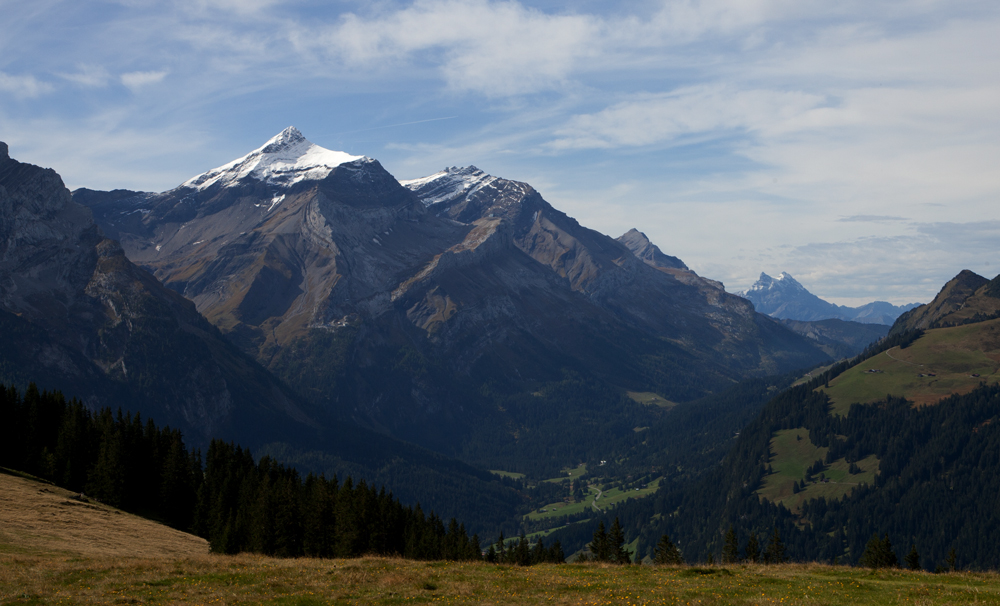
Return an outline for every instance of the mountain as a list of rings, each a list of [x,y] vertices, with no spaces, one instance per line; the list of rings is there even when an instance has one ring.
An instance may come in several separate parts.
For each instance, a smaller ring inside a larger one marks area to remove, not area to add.
[[[324,150],[290,127],[249,154],[162,193],[76,191],[75,198],[92,209],[101,227],[119,238],[130,259],[151,271],[168,287],[184,295],[229,338],[329,414],[491,468],[544,466],[554,469],[598,453],[600,440],[580,440],[579,435],[627,435],[659,413],[624,396],[624,389],[655,392],[674,400],[691,400],[743,378],[809,366],[828,358],[821,348],[753,310],[751,305],[649,248],[648,261],[674,267],[654,267],[636,257],[627,245],[586,228],[549,205],[530,185],[487,175],[475,167],[455,168],[401,184],[374,159]]]
[[[305,400],[233,344],[185,298],[162,285],[154,276],[128,261],[119,243],[104,236],[87,208],[74,202],[56,172],[11,160],[6,144],[0,144],[0,344],[0,381],[24,388],[30,382],[82,399],[93,409],[105,406],[121,409],[181,430],[192,447],[204,448],[213,437],[234,440],[259,455],[271,454],[307,470],[363,479],[376,486],[388,485],[403,502],[418,502],[445,517],[458,516],[475,529],[492,528],[515,515],[525,498],[487,472],[336,418]],[[92,197],[112,202],[142,194],[118,191]]]
[[[0,145],[0,310],[5,343],[0,364],[4,378],[22,384],[31,381],[75,395],[94,405],[123,406],[184,430],[202,444],[210,437],[256,436],[262,426],[282,427],[301,432],[317,427],[307,407],[287,388],[230,343],[197,312],[193,304],[160,284],[154,277],[130,263],[118,243],[103,236],[86,208],[74,202],[56,172],[12,160],[5,144]]]
[[[900,316],[892,330],[894,334],[910,330],[955,326],[1000,317],[1000,276],[989,280],[969,270],[964,270],[943,286],[932,302],[915,308]]]
[[[773,278],[762,272],[759,278],[748,290],[735,293],[751,301],[757,311],[775,318],[803,321],[838,319],[870,324],[878,324],[891,325],[899,315],[919,305],[915,303],[901,306],[896,306],[883,301],[877,301],[855,308],[833,304],[821,299],[807,290],[789,274],[782,272],[777,278]]]

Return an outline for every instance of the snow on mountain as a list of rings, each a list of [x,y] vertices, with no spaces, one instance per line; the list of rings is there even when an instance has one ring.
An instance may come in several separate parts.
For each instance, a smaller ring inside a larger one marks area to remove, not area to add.
[[[399,181],[404,186],[418,194],[425,205],[430,206],[438,203],[449,202],[463,196],[469,196],[484,188],[491,186],[497,178],[487,174],[473,165],[466,167],[451,167],[426,177],[410,180]]]
[[[358,160],[370,160],[364,156],[355,156],[342,152],[325,149],[310,142],[294,127],[290,126],[251,153],[186,181],[181,186],[203,191],[214,185],[229,186],[249,176],[276,185],[289,185],[306,180],[320,180],[328,176],[333,169],[341,165]]]

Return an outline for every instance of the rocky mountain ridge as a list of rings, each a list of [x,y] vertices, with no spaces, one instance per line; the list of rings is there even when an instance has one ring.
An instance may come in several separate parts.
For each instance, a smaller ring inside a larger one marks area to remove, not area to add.
[[[947,327],[979,322],[1000,317],[1000,275],[990,280],[969,270],[963,270],[947,282],[931,302],[908,311],[899,317],[890,334],[896,334],[909,330],[922,330]]]

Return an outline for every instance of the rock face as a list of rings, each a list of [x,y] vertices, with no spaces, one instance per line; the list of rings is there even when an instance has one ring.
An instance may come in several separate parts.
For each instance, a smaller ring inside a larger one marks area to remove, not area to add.
[[[455,168],[401,184],[375,160],[321,149],[290,127],[247,156],[198,176],[163,194],[77,191],[75,197],[92,208],[100,226],[119,237],[127,255],[184,296],[240,346],[317,403],[378,430],[447,452],[461,452],[476,431],[498,428],[500,440],[523,440],[531,425],[508,405],[496,403],[497,393],[541,394],[540,386],[572,376],[642,391],[657,391],[675,400],[689,400],[744,376],[780,372],[827,359],[815,345],[755,311],[747,301],[725,293],[720,284],[701,278],[650,244],[635,255],[628,245],[585,228],[547,203],[530,185],[489,176],[475,167]]]
[[[214,327],[198,314],[193,304],[159,284],[154,277],[130,263],[118,243],[103,236],[87,208],[74,202],[56,172],[11,160],[6,145],[0,145],[0,320],[4,327],[3,380],[19,383],[31,381],[81,397],[94,405],[124,406],[156,418],[159,423],[183,428],[195,444],[212,436],[231,436],[238,433],[238,425],[264,423],[309,427],[313,421],[298,405],[296,397],[247,356],[228,343]]]
[[[687,266],[677,257],[666,255],[655,245],[649,240],[645,234],[634,228],[616,239],[623,244],[639,259],[651,266],[660,269],[669,269],[688,270]]]
[[[829,319],[837,319],[862,323],[891,325],[899,315],[919,305],[915,303],[899,306],[895,306],[885,301],[877,301],[855,308],[839,306],[821,299],[807,290],[789,274],[783,272],[775,279],[763,272],[759,279],[750,289],[736,294],[751,301],[757,311],[775,318],[802,321],[813,321]]]

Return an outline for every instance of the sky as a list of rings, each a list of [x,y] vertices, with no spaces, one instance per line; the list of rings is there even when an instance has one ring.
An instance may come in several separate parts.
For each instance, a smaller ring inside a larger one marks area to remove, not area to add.
[[[1000,272],[1000,9],[997,0],[637,0],[633,1],[283,0],[0,0],[0,141],[8,142],[12,158],[56,169],[70,188],[164,190],[247,153],[291,124],[319,146],[378,159],[398,179],[418,178],[451,166],[475,165],[490,174],[531,184],[552,204],[587,226],[614,237],[634,227],[701,275],[723,281],[730,292],[749,287],[761,273],[788,272],[813,293],[838,304],[927,302],[962,268],[992,278]]]

